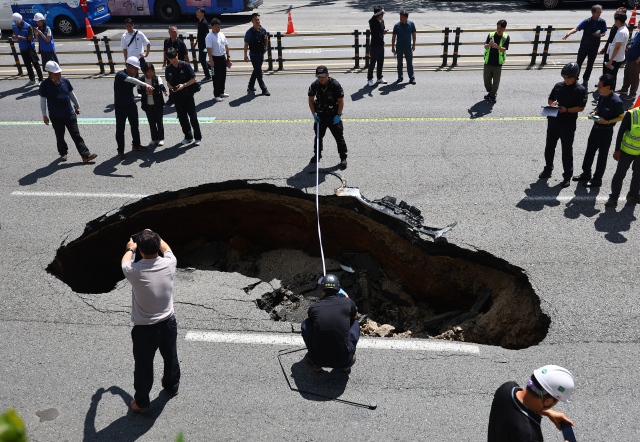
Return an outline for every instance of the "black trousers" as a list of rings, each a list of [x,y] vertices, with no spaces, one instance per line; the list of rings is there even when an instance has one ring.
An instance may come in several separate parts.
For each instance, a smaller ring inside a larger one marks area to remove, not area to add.
[[[637,196],[640,192],[640,162],[637,155],[631,155],[621,151],[621,153],[616,170],[616,171],[612,180],[610,198],[616,199],[619,197],[622,187],[623,181],[629,168],[632,167],[632,175],[629,193]]]
[[[613,84],[612,90],[616,90],[617,76],[618,72],[621,66],[624,62],[619,62],[613,61],[611,65],[611,69],[606,67],[607,66],[603,65],[603,75],[605,74],[609,74],[613,76],[614,82],[614,86]]]
[[[207,80],[211,78],[210,70],[210,66],[207,59],[208,58],[208,54],[206,48],[202,49],[199,48],[198,52],[199,54],[199,61],[201,68],[202,66],[204,76]]]
[[[149,124],[151,135],[151,140],[164,140],[163,113],[163,107],[158,106],[154,105],[155,106],[148,106],[145,112],[147,116],[147,119]]]
[[[68,146],[65,140],[65,129],[67,129],[79,153],[83,157],[89,156],[90,152],[85,144],[83,138],[80,136],[76,114],[66,117],[49,117],[56,136],[57,146],[60,156],[66,155],[68,152]]]
[[[178,389],[180,380],[180,369],[177,354],[177,323],[174,315],[170,318],[152,325],[135,325],[131,332],[133,344],[133,352],[135,365],[134,374],[134,385],[135,393],[134,398],[138,406],[142,408],[148,407],[150,403],[149,394],[153,384],[153,361],[158,348],[164,361],[164,370],[162,382],[163,388],[172,392]]]
[[[320,118],[319,139],[319,156],[322,157],[323,143],[323,139],[326,133],[327,128],[330,130],[337,144],[337,147],[341,160],[347,159],[347,148],[343,133],[343,124],[341,120],[338,124],[333,124],[333,116]],[[314,135],[317,134],[318,123],[314,123]],[[314,136],[314,154],[316,151],[316,140]]]
[[[352,343],[353,349],[347,357],[341,360],[329,361],[325,361],[317,356],[314,350],[314,326],[311,318],[306,318],[301,325],[301,333],[310,356],[314,364],[320,364],[325,367],[336,368],[342,368],[351,365],[355,354],[360,335],[360,329],[358,321],[353,319],[351,321],[351,326],[348,332],[348,340]]]
[[[591,175],[591,171],[596,152],[598,153],[598,157],[595,172],[593,176],[593,180],[602,180],[606,167],[609,149],[613,135],[613,128],[600,129],[595,125],[594,125],[589,136],[586,150],[582,166],[583,173]]]
[[[201,140],[202,138],[196,112],[195,103],[193,95],[188,95],[185,93],[180,93],[182,94],[175,97],[175,109],[185,137],[190,140],[192,139]]]
[[[213,56],[213,81],[214,97],[220,97],[224,93],[225,89],[226,77],[227,71],[226,56]]]
[[[125,130],[127,119],[129,120],[129,124],[131,128],[132,140],[134,146],[141,146],[139,127],[138,109],[136,104],[132,106],[121,106],[117,105],[115,106],[116,128],[116,137],[118,153],[123,155],[125,147]]]
[[[254,88],[256,80],[262,91],[267,90],[267,87],[263,80],[262,64],[264,59],[264,56],[250,56],[251,62],[253,67],[253,71],[251,75],[248,87],[250,89]]]
[[[581,69],[582,72],[582,65],[584,62],[585,58],[587,58],[587,65],[582,74],[583,82],[587,82],[589,79],[598,53],[598,49],[588,49],[580,47],[578,51],[577,62]],[[576,79],[578,82],[579,76]]]
[[[377,79],[379,80],[383,78],[384,51],[384,46],[370,46],[370,57],[369,64],[367,80],[373,80],[373,72],[377,63]]]
[[[568,179],[572,176],[573,166],[573,144],[576,127],[576,120],[559,120],[556,117],[548,118],[548,123],[545,152],[546,170],[552,170],[557,142],[561,140],[563,171],[563,178]]]
[[[27,49],[25,50],[19,50],[22,56],[23,62],[26,68],[28,76],[31,81],[35,80],[35,76],[33,70],[34,67],[38,77],[39,81],[43,81],[43,77],[41,69],[39,64],[37,55],[34,49]]]

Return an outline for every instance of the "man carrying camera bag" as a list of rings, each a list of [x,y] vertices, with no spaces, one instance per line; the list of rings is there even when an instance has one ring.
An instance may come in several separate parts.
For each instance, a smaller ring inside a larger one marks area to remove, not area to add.
[[[133,236],[128,242],[126,251],[121,262],[122,271],[132,287],[132,302],[131,319],[134,324],[132,331],[133,350],[135,366],[134,375],[135,398],[131,403],[132,410],[136,412],[146,412],[150,406],[149,394],[153,384],[153,362],[156,351],[159,349],[164,361],[164,373],[162,379],[162,387],[171,397],[178,394],[180,375],[179,361],[177,355],[177,324],[174,314],[172,294],[177,261],[167,243],[163,241],[157,233],[147,229]],[[143,259],[133,263],[135,251],[140,251]]]

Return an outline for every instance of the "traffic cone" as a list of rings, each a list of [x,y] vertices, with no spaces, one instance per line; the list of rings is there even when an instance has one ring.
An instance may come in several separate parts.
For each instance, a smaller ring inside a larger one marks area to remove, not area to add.
[[[640,106],[640,97],[639,97],[634,106],[631,108],[630,109],[636,108]]]
[[[635,28],[636,22],[636,9],[634,6],[634,10],[631,19],[629,21],[629,26],[634,26]]]
[[[289,12],[288,15],[288,19],[287,32],[286,30],[285,34],[296,34],[298,33],[294,31],[294,29],[292,21],[291,12]]]
[[[91,39],[94,37],[94,33],[91,26],[89,21],[87,17],[85,17],[86,30],[87,34],[87,39]]]

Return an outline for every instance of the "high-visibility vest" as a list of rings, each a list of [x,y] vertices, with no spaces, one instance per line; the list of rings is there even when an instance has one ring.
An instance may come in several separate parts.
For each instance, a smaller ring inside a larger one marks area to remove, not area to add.
[[[622,151],[630,155],[634,155],[635,156],[640,155],[640,135],[639,112],[639,108],[635,108],[630,111],[631,115],[631,128],[623,134],[623,136],[620,148]]]
[[[501,66],[504,62],[506,57],[506,51],[498,51],[499,57],[499,63]],[[489,55],[492,48],[487,48],[489,49],[485,49],[485,54],[484,58],[485,64],[487,64],[489,60]],[[504,32],[501,38],[500,45],[502,48],[508,36],[509,35],[505,32]],[[495,31],[489,34],[490,41],[492,41],[496,33]]]
[[[12,23],[13,30],[15,34],[23,37],[28,38],[31,29],[30,25],[23,21],[22,27],[18,27],[16,23]],[[33,40],[29,41],[25,39],[19,39],[18,42],[20,50],[27,50],[31,48],[35,48],[35,37]]]

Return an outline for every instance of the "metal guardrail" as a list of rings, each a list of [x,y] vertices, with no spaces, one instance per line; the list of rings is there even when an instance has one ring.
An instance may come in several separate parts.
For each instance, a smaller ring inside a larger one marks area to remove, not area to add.
[[[270,33],[266,59],[269,71],[284,70],[286,62],[309,61],[353,61],[353,69],[359,69],[363,60],[363,68],[369,68],[371,31],[362,32],[355,29],[352,33],[310,33],[294,34]],[[459,54],[460,46],[481,45],[485,42],[461,42],[462,33],[490,33],[496,29],[464,30],[459,27],[453,28],[446,27],[442,30],[416,31],[418,35],[433,34],[443,34],[443,41],[438,43],[416,43],[416,47],[442,46],[442,53],[423,55],[414,55],[413,59],[442,59],[441,67],[455,68],[460,58],[484,58],[484,49],[477,54]],[[519,41],[511,41],[509,45],[532,45],[531,53],[509,53],[509,57],[530,57],[530,67],[535,66],[539,57],[541,57],[539,66],[546,66],[548,57],[557,56],[577,55],[577,53],[550,53],[550,45],[555,44],[579,44],[579,40],[566,41],[560,40],[556,41],[551,39],[553,31],[569,30],[573,28],[555,28],[551,25],[546,27],[538,26],[534,28],[509,29],[509,33],[518,32],[534,32],[533,40]],[[97,63],[79,62],[61,63],[65,66],[97,66],[100,70],[99,74],[115,74],[116,65],[125,65],[114,61],[114,52],[109,44],[120,39],[112,39],[106,36],[99,38],[95,36],[91,39],[66,39],[60,41],[69,42],[94,42],[94,51],[57,51],[57,55],[72,54],[96,54]],[[283,40],[314,36],[353,36],[353,44],[326,46],[284,46]],[[285,58],[283,54],[285,50],[314,49],[342,49],[354,48],[354,56],[344,57],[302,58]],[[12,56],[15,64],[0,64],[0,67],[15,67],[20,75],[24,75],[22,65],[16,49],[17,40],[10,37],[4,42],[10,46],[10,52],[0,52],[0,55]],[[188,45],[194,70],[198,72],[199,68],[197,49],[193,47],[196,38],[193,33],[186,36],[178,35]],[[244,39],[243,35],[227,36],[227,39]],[[243,47],[229,47],[229,51],[244,51]],[[163,53],[163,49],[153,49],[149,52]],[[165,38],[151,38],[148,40],[165,40]],[[636,27],[631,25],[630,32]],[[115,52],[120,53],[119,46]]]

